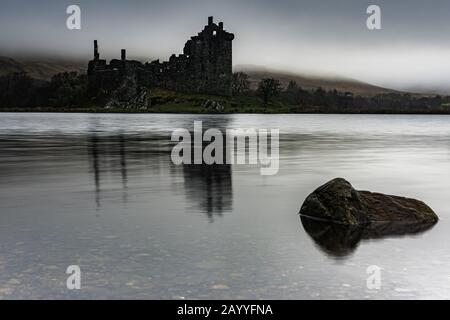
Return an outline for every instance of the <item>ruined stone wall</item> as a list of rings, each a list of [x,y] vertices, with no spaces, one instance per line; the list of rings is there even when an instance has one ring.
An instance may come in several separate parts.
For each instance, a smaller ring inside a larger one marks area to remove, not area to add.
[[[201,32],[186,42],[183,53],[177,56],[173,54],[167,62],[155,61],[143,64],[137,61],[126,60],[126,52],[122,50],[121,60],[113,60],[108,64],[99,58],[97,41],[94,45],[94,60],[89,62],[88,73],[90,93],[100,89],[109,89],[119,85],[126,78],[135,77],[139,84],[143,86],[155,86],[177,91],[191,93],[204,93],[218,95],[231,95],[232,69],[232,42],[234,35],[225,31],[223,27],[223,23],[215,24],[210,16],[207,24]]]

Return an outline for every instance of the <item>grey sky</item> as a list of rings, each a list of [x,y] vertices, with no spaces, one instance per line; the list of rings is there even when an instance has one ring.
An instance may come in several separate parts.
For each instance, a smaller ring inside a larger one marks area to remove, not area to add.
[[[348,0],[280,0],[276,1],[258,0],[130,0],[52,1],[48,0],[32,1],[15,0],[9,1],[0,0],[0,54],[11,56],[33,54],[88,59],[92,53],[92,40],[99,39],[101,55],[109,59],[120,56],[120,48],[127,48],[129,57],[144,59],[158,58],[165,59],[172,53],[180,53],[187,38],[197,33],[207,23],[207,16],[214,15],[216,21],[223,21],[226,29],[236,35],[234,43],[234,64],[252,64],[292,71],[344,76],[394,88],[429,87],[440,89],[450,88],[450,1],[439,0],[431,1],[406,0],[372,1]],[[82,9],[82,31],[71,31],[66,28],[66,6],[77,3]],[[366,28],[366,8],[371,4],[378,4],[382,10],[382,30],[370,31]]]

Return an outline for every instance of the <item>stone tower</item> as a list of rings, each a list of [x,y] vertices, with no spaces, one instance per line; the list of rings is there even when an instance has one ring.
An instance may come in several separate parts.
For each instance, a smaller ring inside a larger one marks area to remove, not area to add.
[[[184,54],[188,59],[189,79],[193,86],[193,91],[214,94],[227,95],[231,95],[232,71],[232,42],[234,38],[234,34],[226,32],[222,22],[215,24],[212,17],[208,17],[208,23],[200,33],[186,42],[184,49]]]

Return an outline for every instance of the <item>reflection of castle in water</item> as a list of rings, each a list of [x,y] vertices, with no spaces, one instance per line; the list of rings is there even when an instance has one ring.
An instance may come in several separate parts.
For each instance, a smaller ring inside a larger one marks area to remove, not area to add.
[[[187,209],[200,210],[206,214],[210,222],[214,222],[214,217],[220,217],[226,212],[232,210],[233,197],[232,180],[232,169],[230,164],[218,164],[208,165],[204,163],[200,164],[194,164],[194,152],[196,145],[192,139],[191,144],[192,155],[191,153],[191,164],[182,164],[184,181],[184,190],[188,200],[192,203],[192,207]],[[202,119],[202,125],[203,133],[209,128],[215,128],[224,133],[230,119],[220,119],[210,118],[208,119]],[[207,141],[202,141],[202,153],[209,144]],[[226,157],[227,151],[226,146],[224,143],[222,153]],[[191,132],[191,136],[194,136],[194,132]]]
[[[184,180],[183,185],[183,191],[189,204],[187,209],[194,209],[206,214],[210,222],[214,221],[214,216],[222,216],[223,213],[232,209],[232,171],[230,165],[189,165],[177,166],[173,165],[170,156],[171,147],[166,145],[167,137],[154,137],[132,136],[120,134],[116,136],[101,136],[93,134],[88,137],[88,150],[89,166],[92,173],[95,186],[95,199],[97,208],[101,208],[102,200],[102,193],[106,192],[108,188],[107,183],[111,184],[111,176],[120,176],[120,183],[122,191],[122,202],[127,204],[129,192],[132,190],[130,178],[130,171],[137,170],[144,170],[144,172],[158,174],[174,180],[178,177],[182,176]],[[179,185],[175,184],[171,186],[174,190],[178,189]],[[137,176],[142,176],[142,172]]]
[[[206,213],[211,222],[213,222],[214,216],[222,216],[223,213],[232,209],[232,171],[230,165],[203,165],[183,165],[184,179],[184,186],[187,197],[189,199],[202,211]]]
[[[125,147],[126,141],[123,135],[119,135],[106,143],[100,139],[97,135],[93,134],[88,138],[88,154],[90,159],[92,171],[94,175],[95,186],[96,204],[98,209],[101,205],[101,166],[102,160],[111,160],[111,155],[118,155],[120,167],[121,180],[123,193],[123,202],[127,203],[127,173],[126,152]],[[108,145],[113,146],[110,150],[106,151],[105,146]]]

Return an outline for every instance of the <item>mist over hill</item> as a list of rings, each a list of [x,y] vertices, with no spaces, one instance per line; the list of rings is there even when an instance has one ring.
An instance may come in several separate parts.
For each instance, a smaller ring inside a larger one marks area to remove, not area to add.
[[[39,80],[50,80],[50,78],[56,74],[64,72],[70,72],[74,71],[79,72],[86,72],[87,64],[82,62],[45,59],[41,60],[22,60],[5,57],[0,56],[0,76],[2,76],[11,73],[23,72],[28,74],[32,78]]]
[[[398,91],[377,86],[356,80],[339,77],[299,74],[276,70],[260,66],[246,65],[238,65],[234,67],[234,71],[242,71],[249,75],[249,79],[251,88],[255,89],[261,79],[271,77],[279,80],[285,88],[290,81],[296,81],[299,86],[306,90],[311,90],[320,87],[326,90],[331,90],[335,89],[342,92],[351,92],[356,95],[360,95],[364,96],[380,94],[393,93],[398,92]]]
[[[397,92],[394,90],[384,88],[355,80],[335,77],[304,75],[274,70],[266,67],[243,65],[238,65],[234,67],[234,71],[241,71],[247,73],[250,78],[251,89],[255,89],[258,83],[261,79],[271,77],[279,80],[284,87],[292,80],[296,81],[298,85],[307,90],[311,90],[320,87],[326,90],[330,90],[334,89],[344,92],[351,92],[357,95],[371,95]],[[43,60],[21,60],[8,57],[0,57],[0,76],[16,72],[25,72],[31,77],[38,80],[50,80],[51,77],[58,73],[75,71],[81,73],[86,72],[87,66],[87,62],[78,61],[42,59]]]
[[[449,93],[445,86],[440,87],[416,86],[400,91],[375,85],[361,81],[337,76],[325,75],[315,75],[304,73],[297,73],[278,70],[263,66],[249,65],[236,65],[232,68],[234,72],[242,71],[248,74],[251,89],[256,89],[260,80],[264,78],[274,78],[280,81],[283,87],[286,87],[290,80],[296,81],[299,86],[306,90],[312,90],[320,87],[326,90],[331,90],[335,89],[342,92],[351,92],[356,95],[367,96],[372,96],[377,94],[396,93],[412,93],[416,95],[448,95]],[[40,81],[48,81],[53,76],[59,73],[66,72],[72,72],[85,73],[87,70],[87,61],[79,60],[70,60],[46,58],[33,59],[13,58],[4,56],[0,56],[0,76],[12,73],[22,72],[27,73],[30,77]]]

